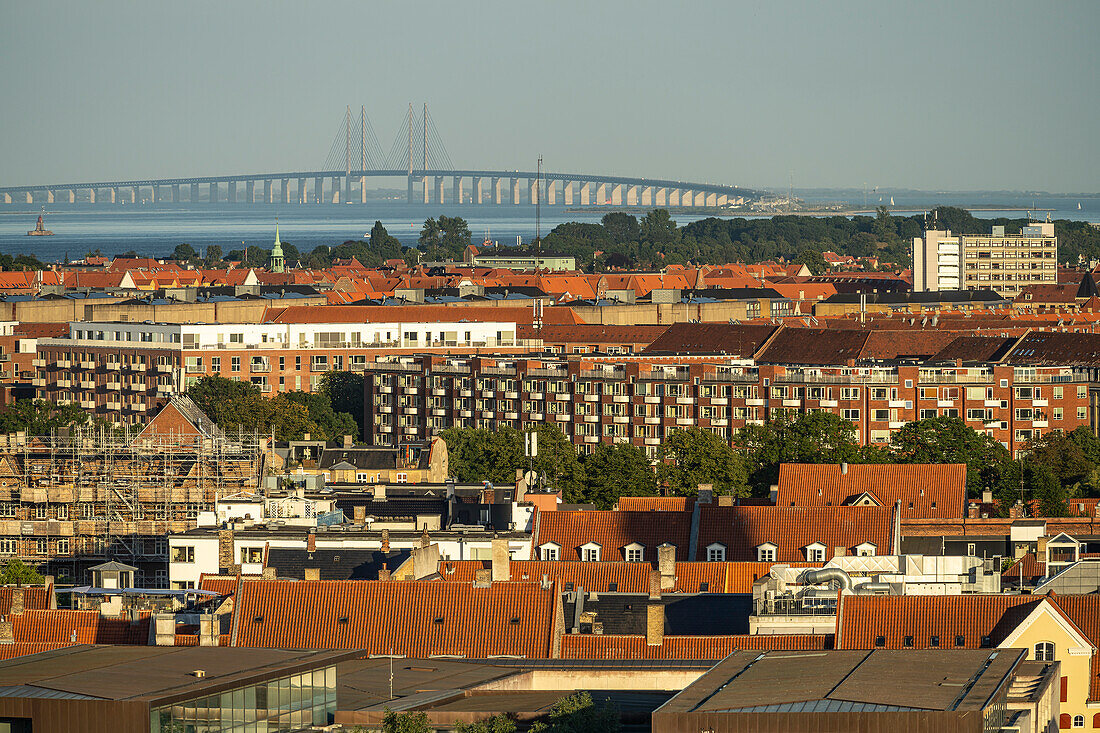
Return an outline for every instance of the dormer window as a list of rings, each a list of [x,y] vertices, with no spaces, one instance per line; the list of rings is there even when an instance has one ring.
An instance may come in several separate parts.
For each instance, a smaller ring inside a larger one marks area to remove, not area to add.
[[[768,542],[757,546],[757,560],[761,562],[775,562],[777,555],[777,546],[773,543]]]
[[[643,562],[645,549],[644,545],[637,543],[632,543],[624,547],[624,557],[627,562]]]
[[[824,563],[826,560],[826,546],[822,543],[817,542],[807,545],[804,549],[807,562],[820,563]]]
[[[539,557],[544,561],[557,561],[561,559],[561,550],[560,545],[552,542],[549,542],[539,546]]]
[[[724,562],[726,559],[726,546],[721,543],[712,543],[706,547],[706,557],[708,562]]]
[[[855,546],[855,554],[858,556],[875,556],[877,553],[877,547],[874,543],[868,542]]]
[[[581,559],[585,562],[599,562],[601,559],[601,546],[599,543],[591,542],[580,547],[580,551]]]

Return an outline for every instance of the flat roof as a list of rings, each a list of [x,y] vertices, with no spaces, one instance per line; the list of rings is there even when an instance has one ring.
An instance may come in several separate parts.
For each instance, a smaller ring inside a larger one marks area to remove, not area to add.
[[[168,704],[331,665],[358,655],[358,651],[327,651],[205,647],[154,647],[91,645],[77,645],[8,660],[0,668],[0,698],[45,697],[147,702],[151,705]],[[194,676],[194,670],[204,670],[203,678]]]
[[[745,713],[948,711],[984,710],[1027,652],[1017,649],[983,650],[890,650],[852,651],[759,652],[736,651],[663,706],[659,712],[668,714],[736,712]]]

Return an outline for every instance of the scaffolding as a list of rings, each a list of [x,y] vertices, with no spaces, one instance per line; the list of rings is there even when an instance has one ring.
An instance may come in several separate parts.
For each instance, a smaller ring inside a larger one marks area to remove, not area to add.
[[[0,555],[15,556],[37,565],[63,561],[113,559],[129,563],[167,561],[167,535],[196,527],[199,512],[213,511],[217,497],[260,489],[266,441],[256,434],[202,436],[187,433],[135,436],[126,428],[116,430],[86,427],[44,436],[0,435]]]

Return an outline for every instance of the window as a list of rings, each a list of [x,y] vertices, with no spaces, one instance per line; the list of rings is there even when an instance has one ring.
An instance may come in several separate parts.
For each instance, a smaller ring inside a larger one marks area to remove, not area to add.
[[[57,519],[62,520],[67,520],[69,515],[68,509],[69,509],[68,505],[63,504],[59,504],[56,508]]]
[[[594,543],[582,547],[582,560],[586,562],[599,562],[601,558],[601,549],[599,545]]]
[[[965,644],[965,637],[961,635],[957,635],[955,638],[955,647],[963,647]]]
[[[935,648],[939,647],[940,636],[936,635],[932,635],[930,639],[930,647]]]
[[[904,637],[903,646],[907,648],[913,648],[913,643],[914,637],[910,635]]]
[[[1055,645],[1051,642],[1040,642],[1034,645],[1034,659],[1037,661],[1055,661]]]
[[[560,548],[556,545],[548,544],[541,547],[541,559],[545,561],[558,561],[560,558]]]
[[[49,518],[48,504],[43,503],[35,505],[35,519],[43,520]]]
[[[1077,419],[1083,421],[1087,419],[1087,408],[1084,406],[1079,406],[1077,409]]]
[[[847,420],[859,420],[860,416],[860,409],[843,409],[842,414],[843,418]]]
[[[184,563],[194,563],[194,546],[176,546],[171,548],[171,562]]]
[[[256,547],[242,547],[240,551],[241,563],[262,563],[263,559],[263,552],[262,548]]]
[[[16,554],[17,550],[17,540],[13,538],[0,538],[0,554],[8,555],[9,554]]]
[[[885,637],[881,635],[876,637],[875,642],[875,647],[885,647]]]
[[[70,551],[70,540],[67,538],[59,538],[57,542],[57,555],[68,555]]]
[[[241,368],[241,359],[239,356],[231,357],[231,372],[240,372]]]
[[[48,555],[48,540],[45,538],[37,538],[35,541],[35,549],[37,555]]]
[[[825,548],[817,544],[807,546],[806,551],[807,562],[825,562]]]
[[[1077,715],[1073,717],[1073,728],[1084,728],[1084,720],[1085,720],[1083,715]]]
[[[625,550],[625,558],[627,562],[643,562],[644,552],[644,548],[640,545],[633,545],[631,546],[627,546]]]
[[[710,562],[724,562],[726,558],[726,547],[718,543],[707,546],[707,560]]]
[[[211,370],[216,373],[221,371],[221,357],[211,357]]]
[[[774,544],[766,543],[766,544],[758,546],[757,550],[758,556],[758,561],[763,562],[776,562],[776,552],[777,548]]]

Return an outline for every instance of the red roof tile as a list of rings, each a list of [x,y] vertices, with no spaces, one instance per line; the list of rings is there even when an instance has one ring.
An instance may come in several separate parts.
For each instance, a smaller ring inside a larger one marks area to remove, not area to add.
[[[717,543],[725,545],[727,561],[752,561],[758,559],[757,547],[765,543],[776,544],[776,562],[797,562],[806,560],[805,547],[820,541],[825,547],[826,560],[832,559],[836,547],[843,547],[848,554],[853,553],[858,545],[869,542],[874,544],[878,555],[892,554],[895,550],[893,541],[894,507],[859,506],[851,507],[764,507],[750,506],[732,507],[705,505],[701,507],[697,552],[699,558],[705,558],[708,546]]]
[[[90,643],[143,645],[149,642],[150,615],[143,612],[133,624],[128,618],[104,618],[96,610],[28,610],[22,614],[8,616],[13,625],[13,635],[16,642],[43,643]]]
[[[369,654],[398,654],[423,658],[433,655],[455,655],[479,658],[505,654],[544,659],[549,653],[557,588],[543,588],[537,583],[496,584],[488,588],[475,588],[467,584],[439,582],[363,581],[295,581],[243,580],[234,610],[235,646],[330,649],[362,649]]]
[[[0,660],[5,660],[27,655],[35,654],[71,646],[69,643],[28,643],[18,642],[11,644],[0,644]]]
[[[618,511],[618,510],[585,511],[566,511],[540,512],[537,523],[537,532],[533,540],[534,548],[552,542],[560,546],[562,560],[580,560],[580,546],[593,542],[601,545],[601,559],[607,561],[625,560],[624,547],[635,542],[644,545],[643,560],[656,561],[657,546],[666,543],[675,544],[677,560],[687,560],[691,527],[691,512]]]
[[[624,496],[619,498],[615,509],[622,511],[691,511],[695,502],[695,497],[671,496],[646,496],[640,497]]]
[[[965,516],[966,482],[966,464],[890,464],[848,465],[845,471],[837,464],[782,464],[779,471],[777,505],[783,507],[789,506],[812,507],[851,505],[864,493],[872,494],[879,504],[891,505],[900,500],[903,518],[957,518]]]
[[[510,561],[510,581],[515,582],[542,582],[544,577],[559,584],[572,583],[575,589],[582,588],[587,591],[608,592],[610,584],[615,583],[617,592],[648,593],[649,574],[653,567],[650,563],[557,561],[514,561]],[[473,560],[469,561],[440,561],[439,572],[444,580],[463,583],[472,583],[476,570],[492,568],[489,560]]]
[[[45,586],[30,586],[19,588],[23,595],[23,606],[25,610],[35,610],[48,609],[50,601],[49,589]],[[17,587],[11,586],[0,586],[0,616],[5,616],[11,613],[11,602]]]
[[[1021,584],[1021,577],[1023,586],[1034,586],[1042,579],[1046,577],[1046,563],[1038,562],[1034,553],[1028,552],[1002,573],[1002,584],[1004,588],[1014,587],[1019,588]]]

